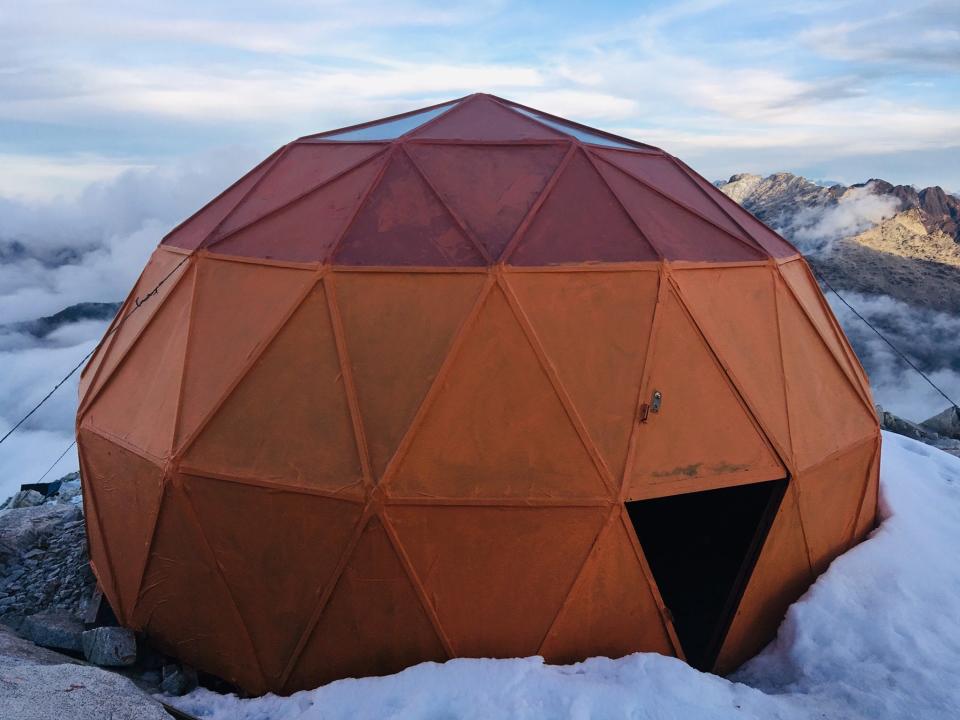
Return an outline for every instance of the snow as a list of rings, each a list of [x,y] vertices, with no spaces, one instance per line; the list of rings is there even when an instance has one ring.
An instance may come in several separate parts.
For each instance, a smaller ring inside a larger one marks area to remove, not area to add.
[[[456,659],[443,664],[425,663],[388,677],[343,680],[286,698],[269,695],[253,699],[219,695],[200,688],[184,698],[166,700],[202,718],[217,720],[348,720],[396,718],[448,719],[531,718],[745,719],[841,718],[848,719],[913,718],[925,720],[960,717],[960,459],[899,435],[884,433],[881,473],[881,526],[863,543],[836,560],[803,597],[790,608],[775,641],[729,679],[701,673],[670,657],[640,653],[620,659],[595,658],[570,666],[550,666],[537,657],[510,660]]]

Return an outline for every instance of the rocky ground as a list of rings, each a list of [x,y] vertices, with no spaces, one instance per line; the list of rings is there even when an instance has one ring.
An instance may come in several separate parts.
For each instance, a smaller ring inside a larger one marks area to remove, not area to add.
[[[96,587],[88,560],[79,475],[74,473],[51,483],[27,486],[0,506],[0,720],[81,720],[170,718],[168,713],[154,695],[181,695],[197,686],[197,672],[155,652],[144,639],[119,626]]]

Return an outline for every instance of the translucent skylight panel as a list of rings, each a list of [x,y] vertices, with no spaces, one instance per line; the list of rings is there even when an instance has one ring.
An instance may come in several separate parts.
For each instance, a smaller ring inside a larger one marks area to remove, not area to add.
[[[602,135],[592,133],[584,129],[569,125],[564,124],[538,114],[516,106],[511,106],[512,109],[575,138],[587,143],[617,148],[636,149],[635,145],[624,143]]]
[[[422,125],[450,109],[455,103],[448,103],[441,106],[403,117],[360,128],[333,133],[317,139],[326,140],[349,141],[369,141],[392,140]]]

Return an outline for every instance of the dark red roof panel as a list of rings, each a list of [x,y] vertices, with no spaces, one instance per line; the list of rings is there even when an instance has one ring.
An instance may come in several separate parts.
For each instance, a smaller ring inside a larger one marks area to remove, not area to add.
[[[514,252],[506,257],[510,263],[516,265],[546,265],[570,263],[644,261],[657,259],[656,252],[642,235],[582,150],[578,149],[566,166],[527,230],[522,235]]]
[[[717,204],[692,178],[667,155],[658,155],[602,149],[596,149],[592,151],[600,157],[614,164],[631,175],[647,183],[666,195],[691,208],[714,224],[723,228],[732,234],[748,239],[750,237],[724,213]]]
[[[567,139],[564,135],[549,128],[511,109],[488,97],[480,95],[465,101],[437,120],[411,133],[410,138],[439,140],[506,141],[539,140],[548,141],[552,140],[561,141]]]
[[[258,185],[237,207],[217,230],[214,237],[219,238],[247,224],[284,205],[364,161],[387,146],[383,144],[296,144],[289,146]]]
[[[755,249],[745,241],[732,236],[647,187],[615,167],[601,162],[600,168],[604,178],[620,199],[652,245],[666,258],[671,260],[726,261],[760,260],[765,257],[759,249]]]
[[[446,204],[465,224],[483,245],[492,259],[498,258],[554,173],[569,146],[565,144],[507,146],[410,144],[407,149]]]
[[[284,207],[210,245],[210,251],[224,254],[299,262],[314,262],[324,260],[343,232],[385,161],[385,156],[378,156]]]
[[[453,217],[420,174],[403,149],[399,147],[394,149],[383,177],[373,190],[340,244],[334,258],[335,264],[370,266],[395,265],[418,266],[469,266],[482,265],[486,262],[478,249],[457,225]]]
[[[208,237],[254,186],[269,168],[276,155],[282,151],[277,151],[183,223],[175,228],[163,239],[161,244],[170,245],[187,250],[194,250],[201,246]]]

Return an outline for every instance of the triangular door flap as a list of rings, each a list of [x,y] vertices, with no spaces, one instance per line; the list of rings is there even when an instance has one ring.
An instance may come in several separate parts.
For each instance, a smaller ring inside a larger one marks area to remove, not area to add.
[[[183,476],[186,492],[202,524],[202,530],[234,598],[264,672],[271,683],[277,685],[311,619],[315,606],[333,575],[362,511],[360,504],[318,496],[192,476]]]
[[[269,169],[280,150],[278,150],[179,226],[170,232],[162,241],[162,245],[169,245],[187,250],[193,250],[201,247],[218,226],[237,206]]]
[[[293,144],[287,149],[261,181],[216,230],[214,239],[222,237],[254,221],[327,182],[343,172],[355,167],[386,147],[382,144]]]
[[[694,667],[707,671],[712,668],[736,608],[739,603],[783,496],[787,481],[783,479],[669,496],[626,503],[629,516],[664,603],[669,611],[686,659]]]
[[[634,459],[628,471],[626,487],[628,498],[649,495],[658,485],[696,486],[708,478],[728,484],[785,477],[786,471],[758,428],[710,349],[671,288],[658,308],[647,386],[641,420],[636,425]]]
[[[596,466],[501,289],[493,287],[452,360],[452,364],[428,405],[394,477],[387,484],[389,494],[411,497],[500,498],[604,497],[609,494]]]
[[[565,136],[512,110],[489,98],[478,96],[465,101],[438,120],[412,133],[410,137],[420,140],[470,140],[477,141],[566,140]]]
[[[758,419],[782,452],[789,458],[790,436],[779,334],[774,276],[776,270],[768,266],[735,267],[682,270],[674,269],[671,276],[679,287],[685,305],[755,412]]]
[[[617,483],[622,479],[629,440],[633,427],[640,385],[658,291],[659,275],[656,271],[582,272],[511,273],[509,282],[560,380],[585,424],[592,440],[597,445]]]
[[[872,467],[875,450],[875,443],[865,442],[840,454],[810,470],[802,471],[797,478],[800,502],[800,510],[815,575],[824,572],[832,560],[848,549],[853,540],[859,511]]]
[[[338,272],[334,276],[338,304],[374,475],[380,477],[444,362],[458,330],[475,305],[486,277],[477,273],[429,273],[425,274],[358,272]]]
[[[538,198],[565,154],[567,146],[558,144],[515,146],[466,145],[456,144],[412,144],[407,147],[414,159],[448,206],[479,239],[492,259],[497,260]]]
[[[361,467],[340,363],[323,285],[318,283],[211,418],[185,453],[182,466],[205,473],[238,478],[257,478],[285,485],[312,488],[330,493],[355,496],[361,492]]]
[[[588,655],[616,658],[635,652],[653,652],[673,656],[674,648],[636,550],[619,514],[603,531],[569,597],[547,636],[539,653],[550,663],[569,664],[584,660]]]
[[[593,262],[649,261],[658,259],[657,253],[644,237],[582,150],[577,149],[535,215],[530,225],[523,233],[514,251],[505,258],[510,264],[522,266]]]
[[[157,459],[164,459],[172,453],[174,429],[183,370],[195,271],[192,267],[188,274],[163,301],[155,316],[99,393],[84,416],[83,424],[105,432]]]
[[[599,165],[604,178],[620,199],[649,242],[667,259],[722,262],[760,260],[766,257],[762,251],[745,241],[733,236],[678,204],[657,193],[610,164],[601,161]]]
[[[698,212],[714,224],[752,244],[756,243],[735,223],[720,208],[669,156],[609,149],[592,149],[594,154],[615,165],[629,174],[646,182],[668,196]]]
[[[557,507],[545,508],[462,506],[396,506],[388,507],[389,518],[456,655],[466,657],[524,657],[536,654],[609,514],[608,507]]]
[[[477,266],[485,264],[484,258],[473,243],[457,225],[453,217],[423,178],[400,146],[394,149],[384,174],[370,194],[335,251],[335,263],[339,265],[378,266]]]
[[[267,689],[249,638],[231,595],[222,578],[198,525],[198,519],[175,481],[167,484],[141,592],[132,624],[134,629],[145,632],[155,647],[195,667],[201,668],[254,694],[261,694]]]
[[[315,262],[325,260],[349,224],[362,200],[375,180],[385,161],[385,156],[378,156],[253,223],[212,243],[209,250],[217,253],[298,262]]]
[[[338,678],[393,674],[413,664],[429,661],[443,662],[448,655],[418,595],[379,518],[373,517],[365,528],[287,682],[284,693],[313,688]]]
[[[102,573],[111,567],[117,576],[113,578],[119,597],[119,605],[115,607],[119,617],[129,620],[132,616],[149,550],[154,524],[159,509],[163,485],[163,470],[153,463],[88,430],[81,430],[85,470],[84,479],[94,497],[96,519],[91,522],[102,528],[108,540],[102,551],[109,556],[109,568],[99,568]]]
[[[177,447],[193,434],[239,376],[250,359],[266,344],[296,303],[305,295],[309,285],[317,280],[312,271],[257,264],[227,261],[206,257],[198,260],[197,276],[178,422],[176,443]]]
[[[756,653],[774,637],[789,605],[802,595],[812,581],[802,526],[794,489],[788,486],[767,536],[748,583],[735,613],[713,669],[719,674],[727,674]]]

